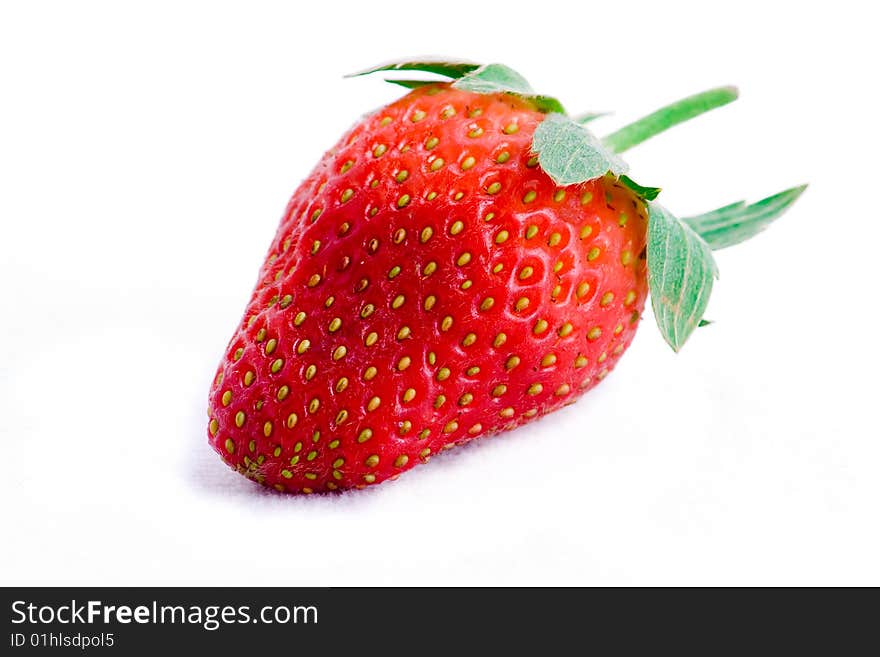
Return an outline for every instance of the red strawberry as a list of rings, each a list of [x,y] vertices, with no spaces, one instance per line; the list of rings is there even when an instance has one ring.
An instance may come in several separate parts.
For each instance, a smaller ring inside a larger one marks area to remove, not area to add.
[[[229,344],[210,394],[209,441],[228,464],[254,480],[286,492],[310,492],[361,487],[392,478],[446,448],[516,426],[569,403],[604,378],[631,342],[647,295],[648,199],[656,193],[610,171],[572,185],[535,155],[535,130],[559,104],[504,85],[478,92],[436,82],[420,87],[357,124],[328,152],[289,202],[242,322]],[[421,64],[412,66],[480,82],[485,69],[436,70]],[[703,220],[718,230],[718,220]]]

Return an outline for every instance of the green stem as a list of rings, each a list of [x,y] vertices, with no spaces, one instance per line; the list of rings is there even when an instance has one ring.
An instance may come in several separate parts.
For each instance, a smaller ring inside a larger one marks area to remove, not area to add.
[[[670,128],[718,107],[728,104],[738,98],[738,91],[735,87],[729,86],[709,90],[683,99],[666,106],[620,129],[603,139],[606,146],[616,153],[621,153]]]

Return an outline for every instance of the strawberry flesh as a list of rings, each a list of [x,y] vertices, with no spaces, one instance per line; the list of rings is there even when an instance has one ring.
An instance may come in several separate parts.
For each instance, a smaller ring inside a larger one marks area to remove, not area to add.
[[[303,493],[363,487],[391,478],[451,446],[517,426],[571,402],[606,376],[633,338],[647,293],[645,260],[646,210],[637,195],[609,176],[569,187],[557,187],[529,152],[534,130],[544,116],[522,99],[506,94],[474,94],[438,84],[420,88],[360,122],[326,155],[290,199],[252,297],[221,363],[210,395],[208,440],[225,461],[242,474],[281,491]]]

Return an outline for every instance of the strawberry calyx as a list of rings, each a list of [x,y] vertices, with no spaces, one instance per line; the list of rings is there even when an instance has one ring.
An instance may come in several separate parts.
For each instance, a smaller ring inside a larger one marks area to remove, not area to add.
[[[486,94],[497,93],[509,93],[525,99],[537,110],[543,113],[565,113],[563,106],[556,98],[535,93],[528,81],[519,73],[506,65],[495,63],[483,65],[465,61],[444,61],[425,58],[421,60],[404,60],[385,63],[345,76],[356,77],[381,72],[406,71],[420,71],[445,77],[454,80],[451,86],[467,91]],[[437,82],[435,80],[411,79],[400,80],[386,77],[386,82],[412,89]]]
[[[640,185],[628,175],[629,167],[619,154],[672,127],[738,99],[738,90],[733,86],[718,87],[671,103],[599,139],[586,125],[605,114],[592,112],[571,118],[556,98],[538,94],[521,74],[502,64],[495,63],[484,65],[466,61],[423,58],[386,63],[346,76],[351,77],[381,72],[418,71],[451,79],[453,88],[484,94],[507,93],[520,97],[546,116],[536,127],[532,140],[532,149],[542,170],[559,186],[578,185],[610,174],[646,203],[649,217],[647,242],[648,284],[657,325],[667,343],[677,352],[695,329],[706,324],[703,317],[718,270],[711,251],[739,243],[755,235],[784,213],[804,191],[807,185],[791,188],[750,205],[735,203],[704,214],[682,219],[655,202],[661,188]],[[437,83],[436,79],[385,79],[389,82],[411,89]]]
[[[739,90],[731,85],[708,90],[679,100],[665,106],[638,120],[633,122],[606,136],[603,140],[604,144],[615,153],[621,153],[668,129],[714,109],[727,105],[738,98]]]
[[[552,178],[555,183],[562,186],[582,183],[610,174],[617,178],[629,171],[629,166],[619,156],[609,149],[583,124],[575,121],[567,115],[554,113],[549,115],[537,127],[533,136],[532,151],[537,154],[539,165]]]
[[[502,64],[493,63],[482,66],[463,75],[452,83],[452,87],[477,93],[505,93],[514,94],[526,100],[542,113],[551,114],[565,114],[565,110],[560,102],[554,97],[536,94],[526,79],[516,71]]]
[[[399,60],[384,63],[344,76],[348,78],[362,76],[380,72],[405,71],[417,71],[435,74],[449,78],[458,78],[474,70],[480,68],[480,64],[464,60],[446,60],[435,58],[425,58],[421,59]]]
[[[622,183],[646,201],[652,201],[657,198],[657,197],[662,190],[658,187],[648,187],[640,185],[624,174],[619,178]]]
[[[707,242],[713,250],[718,250],[741,243],[762,231],[792,205],[806,189],[808,185],[800,185],[775,194],[749,205],[740,201],[700,215],[682,218],[684,222]]]

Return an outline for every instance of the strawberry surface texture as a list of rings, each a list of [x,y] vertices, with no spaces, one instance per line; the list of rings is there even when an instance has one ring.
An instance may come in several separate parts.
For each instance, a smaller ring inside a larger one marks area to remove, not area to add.
[[[255,482],[289,493],[312,493],[367,487],[395,477],[446,449],[514,427],[571,403],[609,374],[634,337],[648,293],[648,209],[646,197],[611,171],[570,185],[554,179],[541,165],[532,145],[537,127],[549,116],[529,96],[503,91],[476,92],[455,87],[450,81],[425,84],[359,122],[329,151],[291,197],[261,270],[252,297],[221,361],[209,396],[208,442],[228,465]]]

